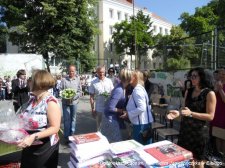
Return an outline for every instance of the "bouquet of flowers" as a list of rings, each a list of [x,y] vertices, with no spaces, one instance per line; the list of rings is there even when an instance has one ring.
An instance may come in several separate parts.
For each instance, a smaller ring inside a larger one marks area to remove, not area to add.
[[[74,89],[69,88],[65,89],[60,92],[60,96],[63,97],[61,98],[66,100],[66,104],[70,105],[73,101],[73,99],[76,95],[76,91]]]
[[[4,109],[0,110],[0,141],[2,141],[9,144],[15,144],[20,140],[24,138],[24,137],[28,135],[28,133],[23,129],[23,125],[19,119],[14,112],[10,109]]]
[[[99,95],[106,97],[104,98],[108,98],[110,95],[111,94],[105,91]]]
[[[60,92],[62,98],[65,99],[73,99],[75,97],[76,93],[76,91],[74,89],[68,88],[63,90]]]
[[[110,95],[111,94],[105,91],[100,94],[100,95],[104,97],[104,101],[105,103],[108,99]]]

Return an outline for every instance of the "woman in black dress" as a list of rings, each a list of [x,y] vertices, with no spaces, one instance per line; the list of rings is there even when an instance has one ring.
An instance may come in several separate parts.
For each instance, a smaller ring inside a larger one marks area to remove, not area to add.
[[[216,97],[214,91],[212,91],[212,82],[203,68],[195,68],[191,70],[190,69],[191,79],[193,87],[187,90],[185,94],[185,107],[182,108],[180,112],[176,110],[171,110],[167,116],[169,120],[178,117],[180,113],[182,115],[180,127],[180,133],[178,139],[178,145],[179,145],[192,152],[194,157],[193,164],[197,167],[204,167],[204,161],[205,159],[204,154],[205,150],[209,131],[208,130],[207,121],[211,121],[214,117],[215,110],[216,104]]]

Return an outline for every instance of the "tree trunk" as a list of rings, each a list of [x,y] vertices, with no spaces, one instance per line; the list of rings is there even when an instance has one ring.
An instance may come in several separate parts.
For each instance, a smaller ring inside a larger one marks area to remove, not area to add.
[[[50,67],[49,62],[49,57],[48,52],[46,52],[42,54],[45,61],[45,62],[47,69],[48,72],[51,73],[50,69],[49,65]]]

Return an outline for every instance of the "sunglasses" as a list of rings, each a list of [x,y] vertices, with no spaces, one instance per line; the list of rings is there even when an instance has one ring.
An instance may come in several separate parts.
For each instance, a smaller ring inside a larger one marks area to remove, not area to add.
[[[199,75],[194,75],[196,74],[192,75],[189,77],[193,80],[197,78],[198,76]]]

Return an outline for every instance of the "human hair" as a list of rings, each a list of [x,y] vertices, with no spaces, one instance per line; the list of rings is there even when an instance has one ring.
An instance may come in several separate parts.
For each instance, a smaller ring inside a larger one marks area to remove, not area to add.
[[[128,69],[122,69],[119,74],[119,79],[120,79],[122,83],[124,83],[128,82],[128,84],[131,80],[132,75],[132,71]]]
[[[48,71],[44,70],[36,70],[32,76],[32,78],[31,91],[46,90],[47,90],[54,87],[55,83],[55,79],[54,78]]]
[[[209,75],[211,74],[207,71],[203,69],[205,68],[200,67],[196,67],[196,68],[191,69],[189,73],[192,74],[193,71],[197,72],[199,76],[200,80],[199,79],[199,84],[201,89],[208,88],[213,89],[213,84],[212,75]]]
[[[135,76],[137,80],[137,84],[142,84],[140,85],[144,86],[144,76],[142,72],[138,70],[136,70],[133,72],[134,78]]]
[[[16,75],[18,79],[20,76],[21,75],[26,75],[26,71],[23,69],[19,69],[21,70],[18,70]]]
[[[100,71],[102,69],[106,70],[105,69],[105,65],[100,65],[96,68],[96,72]]]
[[[143,70],[142,73],[143,73],[143,77],[147,79],[148,79],[150,75],[148,70]]]
[[[76,71],[76,66],[72,64],[71,63],[68,67],[69,70],[71,67],[74,67]]]
[[[113,72],[114,75],[115,71],[113,67],[110,67],[108,70],[108,74],[110,74],[110,72]]]

